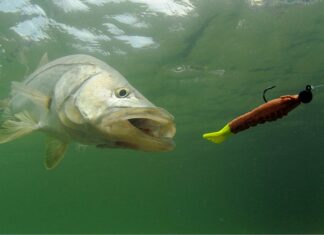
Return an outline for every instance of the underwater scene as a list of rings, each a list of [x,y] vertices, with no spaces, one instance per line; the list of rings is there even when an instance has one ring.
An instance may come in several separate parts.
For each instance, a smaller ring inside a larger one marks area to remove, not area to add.
[[[0,142],[0,233],[15,234],[95,234],[122,233],[187,234],[248,233],[324,233],[324,162],[322,150],[324,143],[324,1],[320,0],[0,0],[0,111],[1,115]]]

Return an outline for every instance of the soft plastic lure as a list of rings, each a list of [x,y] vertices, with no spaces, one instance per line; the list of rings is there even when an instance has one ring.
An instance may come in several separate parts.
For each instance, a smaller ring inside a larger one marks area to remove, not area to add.
[[[253,126],[267,122],[274,121],[283,117],[302,103],[307,103],[311,102],[313,96],[312,93],[313,86],[307,85],[305,90],[301,91],[298,95],[288,95],[279,97],[268,102],[265,97],[265,94],[267,90],[274,88],[274,86],[264,90],[263,97],[266,103],[259,106],[251,111],[244,114],[236,118],[223,127],[220,131],[209,133],[204,134],[202,137],[213,142],[217,143],[221,143],[233,134],[235,134],[247,129]]]

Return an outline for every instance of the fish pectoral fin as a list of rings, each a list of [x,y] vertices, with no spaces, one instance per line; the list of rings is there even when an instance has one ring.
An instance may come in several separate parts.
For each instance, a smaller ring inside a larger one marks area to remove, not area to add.
[[[56,167],[64,157],[64,155],[67,149],[68,145],[69,144],[61,140],[53,138],[50,137],[47,141],[46,146],[46,156],[44,164],[45,164],[46,169],[50,170]]]
[[[1,127],[0,128],[0,144],[8,142],[28,134],[40,128],[39,124],[33,119],[29,113],[25,111],[25,112],[18,113],[10,116],[3,122]]]
[[[24,96],[32,101],[36,104],[44,107],[47,109],[49,109],[51,102],[51,97],[48,96],[37,90],[25,85],[25,84],[18,82],[12,82],[12,92],[13,94],[16,93]]]

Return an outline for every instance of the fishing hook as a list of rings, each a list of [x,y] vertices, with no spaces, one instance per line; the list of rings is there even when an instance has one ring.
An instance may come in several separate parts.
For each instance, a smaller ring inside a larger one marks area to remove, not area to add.
[[[275,85],[270,87],[269,87],[264,90],[263,93],[263,99],[266,104],[268,102],[265,96],[265,95],[267,91],[272,89],[276,87]]]

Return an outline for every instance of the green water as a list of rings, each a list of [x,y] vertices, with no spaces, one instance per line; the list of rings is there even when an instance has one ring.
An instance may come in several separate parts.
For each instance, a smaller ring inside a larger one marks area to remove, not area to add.
[[[20,80],[35,69],[42,55],[47,52],[50,59],[77,53],[90,54],[105,61],[117,69],[143,94],[157,105],[163,107],[175,116],[177,128],[175,151],[167,153],[145,153],[128,150],[87,148],[81,150],[72,144],[59,167],[49,172],[43,167],[44,134],[37,133],[0,146],[0,233],[257,233],[324,233],[324,162],[322,153],[324,142],[324,89],[315,90],[313,103],[300,106],[284,119],[242,132],[218,146],[201,138],[202,133],[218,130],[235,117],[261,104],[263,89],[273,85],[278,86],[267,94],[269,98],[298,93],[307,84],[324,84],[324,2],[311,0],[261,1],[228,0],[156,1],[92,1],[103,4],[98,6],[88,1],[65,1],[65,8],[59,1],[0,0],[0,99],[9,95],[10,81]],[[66,7],[72,2],[78,3],[79,9]]]

